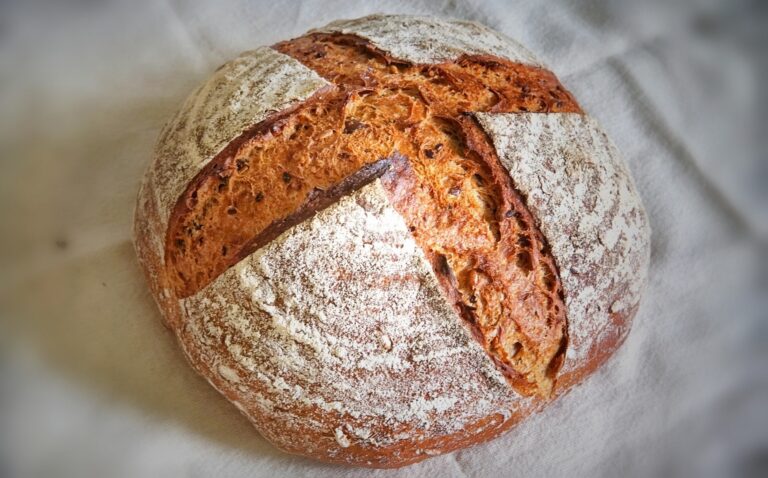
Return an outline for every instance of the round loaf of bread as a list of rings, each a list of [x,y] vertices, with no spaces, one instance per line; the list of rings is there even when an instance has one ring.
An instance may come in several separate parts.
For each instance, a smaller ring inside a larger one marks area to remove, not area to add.
[[[192,366],[251,421],[264,437],[285,451],[333,462],[372,467],[397,467],[496,437],[598,369],[623,341],[638,307],[649,264],[649,225],[635,186],[613,143],[550,72],[519,44],[477,23],[418,17],[378,15],[332,23],[301,37],[244,53],[217,69],[188,99],[160,135],[154,159],[141,185],[135,219],[135,247],[163,316]]]

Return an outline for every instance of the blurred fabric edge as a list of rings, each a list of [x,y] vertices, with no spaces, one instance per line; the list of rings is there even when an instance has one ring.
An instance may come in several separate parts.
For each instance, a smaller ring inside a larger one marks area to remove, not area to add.
[[[0,476],[86,476],[225,475],[365,476],[367,472],[329,467],[288,457],[273,449],[220,397],[190,371],[169,335],[162,327],[135,260],[130,240],[133,207],[139,179],[148,162],[159,130],[185,96],[215,68],[241,51],[297,35],[339,17],[350,18],[376,12],[428,14],[480,21],[522,42],[549,65],[587,110],[601,122],[626,157],[652,218],[654,245],[651,283],[628,342],[605,369],[551,408],[495,442],[394,473],[399,475],[484,476],[513,470],[527,476],[766,476],[768,469],[768,101],[768,5],[760,1],[635,2],[631,1],[484,2],[418,1],[175,2],[147,2],[1,2],[0,7]]]

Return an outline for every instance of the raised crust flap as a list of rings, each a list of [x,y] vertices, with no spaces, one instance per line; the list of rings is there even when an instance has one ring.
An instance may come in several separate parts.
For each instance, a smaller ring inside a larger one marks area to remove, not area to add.
[[[650,228],[638,193],[626,167],[617,150],[595,120],[585,115],[562,113],[529,115],[476,113],[475,116],[492,139],[498,154],[547,239],[558,267],[567,308],[570,343],[562,372],[584,365],[585,357],[596,354],[592,347],[605,342],[605,333],[623,336],[628,330],[630,323],[612,320],[617,313],[626,316],[638,305],[648,270],[650,246]],[[623,324],[618,329],[613,322]]]

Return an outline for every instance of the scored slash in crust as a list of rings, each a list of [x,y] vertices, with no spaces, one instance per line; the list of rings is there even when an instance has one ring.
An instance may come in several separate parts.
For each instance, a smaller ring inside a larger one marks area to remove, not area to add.
[[[315,33],[276,46],[337,86],[323,92],[290,113],[266,120],[237,148],[217,157],[192,181],[171,216],[166,247],[167,263],[180,298],[194,293],[219,274],[253,252],[265,230],[273,237],[294,218],[312,214],[311,198],[316,190],[346,191],[338,185],[372,162],[397,155],[406,158],[409,181],[401,167],[385,181],[395,204],[431,262],[441,267],[437,274],[460,314],[465,317],[512,385],[521,393],[550,395],[567,342],[565,312],[554,263],[533,220],[509,180],[489,142],[467,111],[578,111],[578,107],[550,72],[492,57],[469,57],[435,65],[412,65],[394,60],[355,36]]]

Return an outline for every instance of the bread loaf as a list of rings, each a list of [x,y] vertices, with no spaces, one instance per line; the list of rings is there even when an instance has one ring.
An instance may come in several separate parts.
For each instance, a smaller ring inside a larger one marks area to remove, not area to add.
[[[193,367],[227,398],[274,444],[285,451],[333,462],[372,467],[397,467],[493,438],[553,400],[598,368],[624,340],[639,302],[649,263],[649,224],[631,177],[612,143],[552,73],[516,42],[475,23],[419,17],[377,15],[333,24],[292,40],[247,52],[219,68],[185,103],[161,133],[154,159],[141,185],[135,219],[135,248],[161,312]]]

